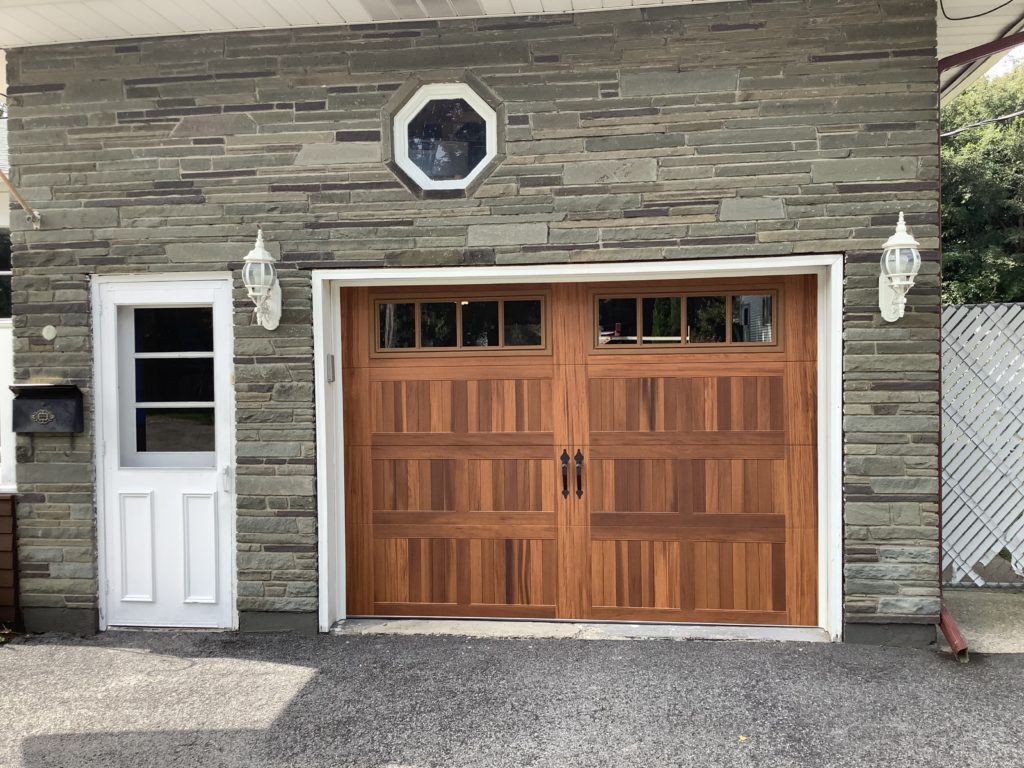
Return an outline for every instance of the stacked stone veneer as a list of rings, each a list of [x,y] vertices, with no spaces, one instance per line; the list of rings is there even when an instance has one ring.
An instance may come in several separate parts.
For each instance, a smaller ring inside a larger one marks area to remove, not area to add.
[[[234,270],[236,303],[238,608],[243,612],[313,612],[317,609],[310,269],[325,266],[454,265],[676,259],[834,252],[845,253],[845,608],[849,621],[929,622],[938,614],[938,160],[934,0],[752,0],[740,2],[566,16],[426,22],[97,43],[10,52],[11,144],[17,184],[43,215],[42,231],[17,230],[14,287],[17,379],[78,383],[92,406],[90,277],[117,273]],[[75,438],[40,435],[19,444],[21,590],[27,617],[36,627],[94,619],[97,597],[93,427]],[[469,198],[422,200],[401,185],[382,162],[382,109],[412,75],[462,77],[466,69],[505,102],[505,160]],[[924,249],[924,265],[905,320],[886,325],[877,314],[877,256],[902,209]],[[286,311],[273,334],[253,326],[238,276],[258,221],[279,250]],[[53,343],[39,335],[47,323],[61,329]]]

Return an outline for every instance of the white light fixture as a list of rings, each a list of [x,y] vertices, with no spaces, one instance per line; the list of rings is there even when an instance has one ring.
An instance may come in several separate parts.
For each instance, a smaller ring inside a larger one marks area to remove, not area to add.
[[[274,265],[274,257],[265,249],[262,230],[260,227],[255,247],[245,256],[242,278],[249,297],[255,304],[255,315],[258,323],[268,330],[273,330],[278,327],[281,315],[281,290]]]
[[[879,278],[879,305],[883,319],[889,322],[894,322],[904,317],[907,301],[906,296],[913,285],[921,265],[921,259],[918,241],[908,232],[903,214],[901,211],[895,234],[886,242],[881,260],[881,272]]]

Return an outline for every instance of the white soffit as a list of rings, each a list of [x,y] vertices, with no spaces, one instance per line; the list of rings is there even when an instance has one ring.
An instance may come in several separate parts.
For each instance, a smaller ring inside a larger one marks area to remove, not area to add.
[[[593,0],[124,0],[0,0],[0,48],[7,48],[101,40],[270,29],[476,17],[548,14],[713,2],[721,0]]]
[[[940,59],[992,42],[1013,33],[1024,30],[1024,0],[1014,0],[1003,6],[1003,0],[943,0],[939,13],[938,55]],[[942,97],[944,102],[956,96],[970,84],[990,69],[1004,56],[1004,52],[962,67],[953,68],[941,74]]]

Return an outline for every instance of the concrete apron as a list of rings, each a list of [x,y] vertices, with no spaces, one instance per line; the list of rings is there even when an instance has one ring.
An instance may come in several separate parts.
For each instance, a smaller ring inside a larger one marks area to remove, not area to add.
[[[998,653],[1017,654],[1024,653],[1024,592],[993,589],[957,589],[947,588],[944,593],[944,602],[955,619],[968,643],[970,653],[994,654]],[[943,636],[939,633],[939,648],[949,651]]]
[[[331,632],[335,635],[433,635],[493,638],[600,640],[668,639],[675,640],[745,640],[815,642],[828,642],[830,638],[825,630],[819,628],[677,624],[548,622],[543,621],[440,619],[387,618],[347,619],[333,626]]]

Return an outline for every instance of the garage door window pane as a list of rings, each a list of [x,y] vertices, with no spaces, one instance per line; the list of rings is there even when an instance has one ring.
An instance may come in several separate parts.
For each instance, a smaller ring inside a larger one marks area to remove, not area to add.
[[[681,340],[681,299],[677,297],[654,297],[643,299],[642,305],[643,321],[643,344],[679,344]]]
[[[382,349],[410,348],[416,345],[415,332],[415,303],[384,303],[379,306],[379,344]]]
[[[457,335],[456,305],[453,301],[443,303],[425,303],[421,305],[420,322],[421,344],[425,347],[457,347]]]
[[[708,343],[724,343],[726,339],[726,298],[722,296],[687,297],[687,343],[699,344]]]
[[[499,343],[499,301],[487,301],[469,302],[462,302],[462,345],[468,347],[496,347]]]
[[[771,343],[773,339],[773,311],[771,295],[737,295],[733,297],[732,341],[737,342],[760,343]]]
[[[637,298],[610,298],[599,299],[598,306],[599,334],[599,341],[602,345],[635,344],[637,340]]]
[[[542,342],[541,319],[541,300],[521,300],[504,302],[504,346],[540,346]]]

